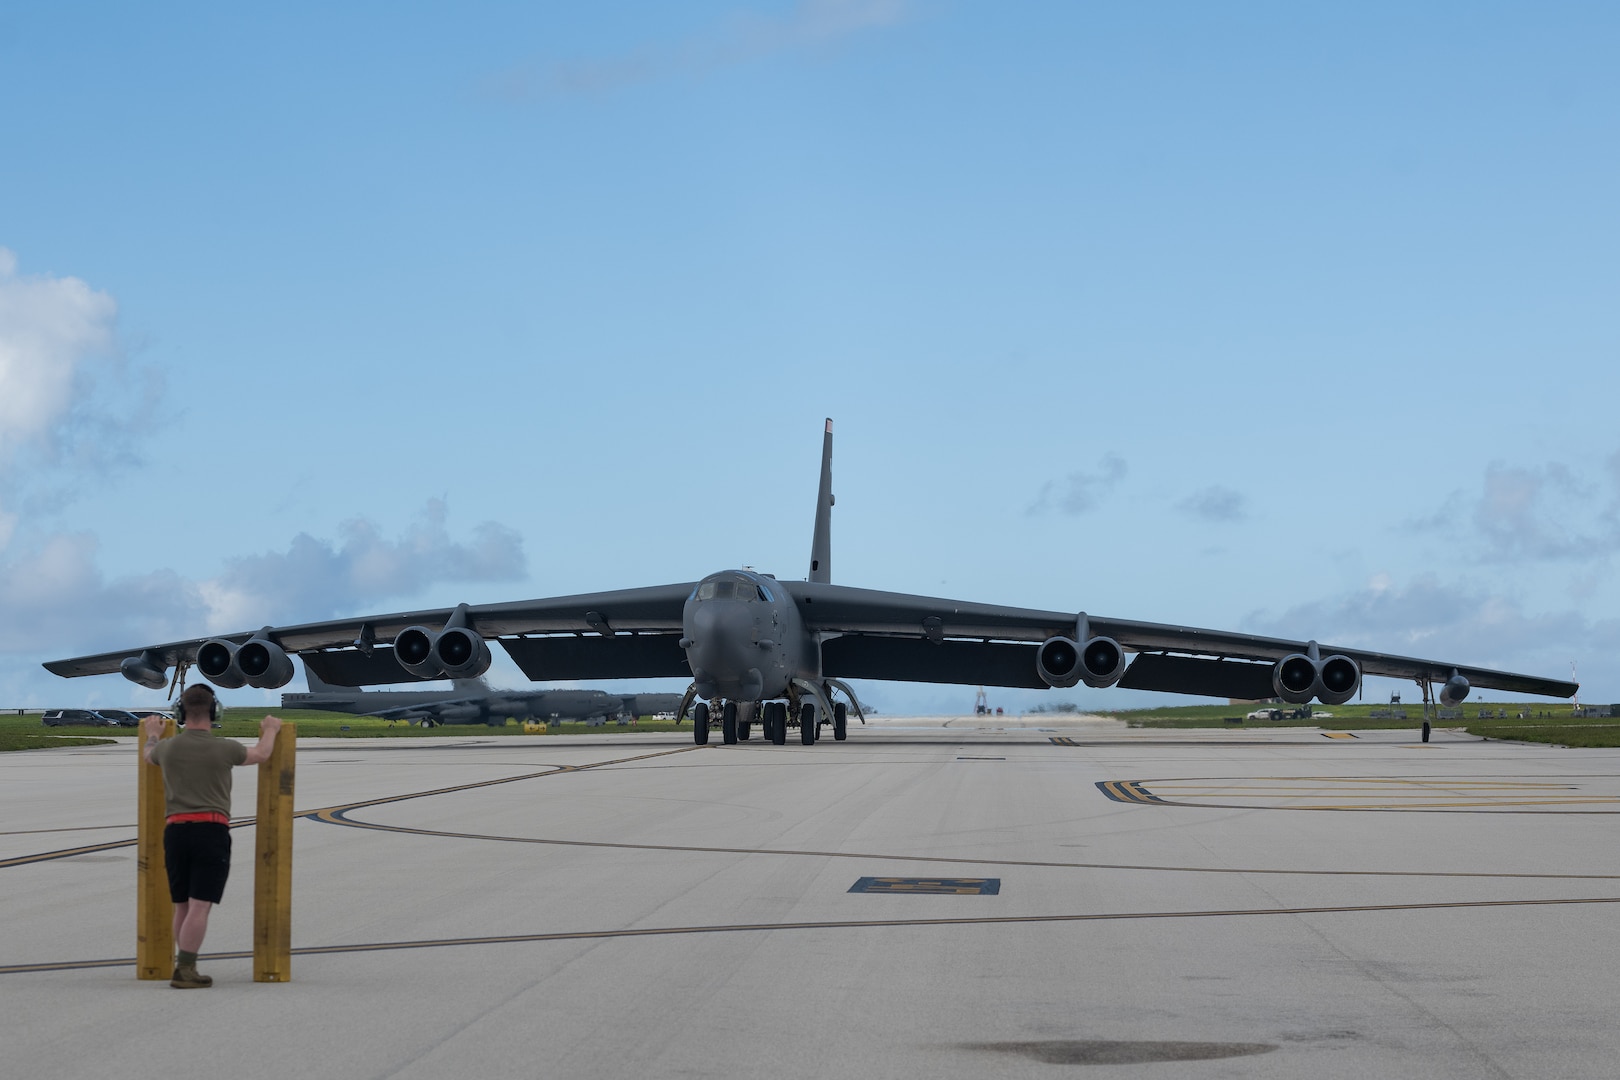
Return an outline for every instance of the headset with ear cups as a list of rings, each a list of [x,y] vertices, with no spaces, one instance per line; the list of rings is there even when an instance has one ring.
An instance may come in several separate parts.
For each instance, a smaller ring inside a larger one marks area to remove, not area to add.
[[[195,686],[207,690],[209,694],[210,710],[210,724],[219,723],[222,711],[222,706],[216,692],[205,683],[199,683]],[[186,706],[184,700],[184,692],[177,701],[177,722],[184,725],[186,717]]]

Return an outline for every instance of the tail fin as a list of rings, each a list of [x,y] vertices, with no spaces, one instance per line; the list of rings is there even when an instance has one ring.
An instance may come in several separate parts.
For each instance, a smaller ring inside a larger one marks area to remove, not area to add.
[[[829,417],[826,421],[822,456],[820,482],[814,524],[810,568],[808,580],[812,582],[830,583],[830,513],[835,500],[831,488],[831,461],[833,421]]]
[[[312,666],[306,663],[304,667],[308,688],[311,693],[316,693],[324,691],[337,691],[345,693],[356,692],[357,688],[337,686],[326,682],[319,677]]]

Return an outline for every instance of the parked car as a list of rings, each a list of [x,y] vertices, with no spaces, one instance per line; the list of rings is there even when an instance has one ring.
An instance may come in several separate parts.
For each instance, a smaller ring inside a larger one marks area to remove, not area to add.
[[[96,709],[91,711],[103,718],[111,721],[118,726],[125,727],[136,727],[140,725],[141,717],[135,713],[127,710],[117,709]]]
[[[115,727],[120,725],[117,720],[104,717],[94,711],[82,709],[58,709],[46,711],[42,716],[42,723],[46,726],[82,726]]]

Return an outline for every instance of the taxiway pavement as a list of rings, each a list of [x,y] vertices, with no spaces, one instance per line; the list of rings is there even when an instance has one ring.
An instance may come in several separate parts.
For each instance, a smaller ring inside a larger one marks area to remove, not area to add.
[[[215,988],[186,992],[134,979],[134,745],[0,754],[0,1058],[5,1076],[302,1077],[948,1077],[1090,1075],[1161,1077],[1606,1078],[1616,1076],[1620,1035],[1610,1004],[1620,996],[1620,752],[1487,742],[1460,735],[1261,728],[1151,732],[1109,722],[972,717],[856,724],[847,743],[691,747],[688,734],[300,741],[296,801],[295,847],[292,982],[251,982],[251,824],[236,829],[235,873],[200,963]],[[238,813],[253,812],[255,769],[236,771]]]

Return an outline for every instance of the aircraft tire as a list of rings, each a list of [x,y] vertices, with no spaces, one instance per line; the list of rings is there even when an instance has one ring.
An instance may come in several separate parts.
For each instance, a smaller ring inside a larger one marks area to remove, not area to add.
[[[708,744],[709,728],[709,709],[707,703],[698,702],[693,709],[694,741],[696,745],[704,745]]]
[[[833,730],[835,741],[845,741],[847,737],[847,705],[841,701],[834,704],[833,715]]]
[[[816,739],[818,723],[816,716],[816,706],[812,703],[806,702],[800,706],[800,732],[802,745],[813,745]]]
[[[738,740],[741,742],[750,741],[752,732],[752,723],[739,721],[738,728]]]
[[[723,743],[727,745],[738,743],[738,706],[736,702],[727,700],[722,707],[722,729]]]
[[[781,746],[786,744],[787,730],[787,705],[782,702],[771,702],[773,719],[771,737],[771,741],[774,745]]]

